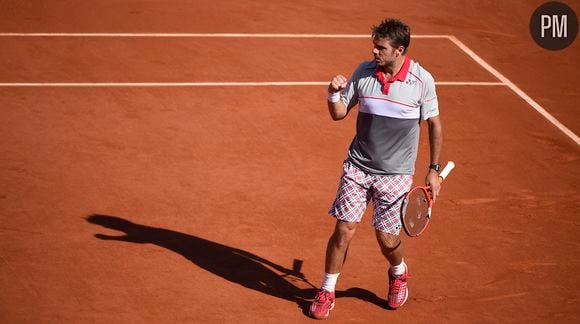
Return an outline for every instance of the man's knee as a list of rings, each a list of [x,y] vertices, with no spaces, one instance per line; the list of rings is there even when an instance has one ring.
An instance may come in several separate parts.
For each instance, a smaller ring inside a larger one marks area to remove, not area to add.
[[[399,236],[397,235],[384,233],[377,230],[376,234],[380,245],[383,250],[389,250],[391,251],[396,249],[400,246],[402,242]]]
[[[358,223],[341,221],[337,221],[335,229],[333,234],[332,239],[334,243],[337,247],[348,247],[353,237],[357,227]]]

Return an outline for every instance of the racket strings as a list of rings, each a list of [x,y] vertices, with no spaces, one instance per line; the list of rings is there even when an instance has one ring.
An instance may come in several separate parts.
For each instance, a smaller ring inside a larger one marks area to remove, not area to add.
[[[418,235],[428,223],[429,219],[428,220],[429,215],[428,214],[429,202],[423,191],[416,190],[411,192],[407,198],[404,214],[405,228],[409,231],[411,235]]]

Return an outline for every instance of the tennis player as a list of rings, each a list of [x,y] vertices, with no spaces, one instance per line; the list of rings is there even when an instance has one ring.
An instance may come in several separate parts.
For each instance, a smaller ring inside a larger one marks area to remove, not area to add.
[[[420,121],[425,120],[428,124],[430,148],[430,163],[425,181],[430,188],[435,200],[441,188],[438,181],[439,161],[442,144],[442,129],[434,80],[429,72],[407,56],[411,36],[409,26],[396,19],[386,19],[372,28],[373,60],[361,63],[348,81],[343,75],[333,76],[328,88],[328,109],[333,120],[340,120],[346,117],[352,108],[358,104],[356,133],[348,151],[348,156],[343,165],[343,172],[335,200],[329,212],[336,220],[335,229],[328,242],[326,253],[325,271],[321,286],[308,310],[311,317],[325,319],[335,304],[335,287],[346,257],[350,242],[369,202],[373,200],[374,210],[372,221],[382,253],[390,264],[387,275],[388,279],[388,305],[393,309],[403,306],[408,297],[407,279],[408,271],[404,259],[402,243],[399,234],[401,229],[400,210],[402,199],[411,188],[418,148]]]

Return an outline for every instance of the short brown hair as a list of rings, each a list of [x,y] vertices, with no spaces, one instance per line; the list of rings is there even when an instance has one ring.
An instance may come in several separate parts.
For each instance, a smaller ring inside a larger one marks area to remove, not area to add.
[[[410,44],[411,32],[410,27],[401,21],[396,19],[388,18],[381,22],[378,26],[372,26],[372,34],[373,38],[388,39],[393,47],[397,48],[402,45],[404,48],[403,54],[406,54],[408,48]]]

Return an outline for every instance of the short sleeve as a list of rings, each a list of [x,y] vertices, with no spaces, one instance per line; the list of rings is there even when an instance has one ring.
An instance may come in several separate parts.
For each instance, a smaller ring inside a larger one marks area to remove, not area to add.
[[[435,88],[435,82],[432,76],[428,75],[424,80],[425,80],[423,96],[421,100],[422,104],[421,105],[421,116],[424,121],[428,119],[439,115],[438,100]]]

